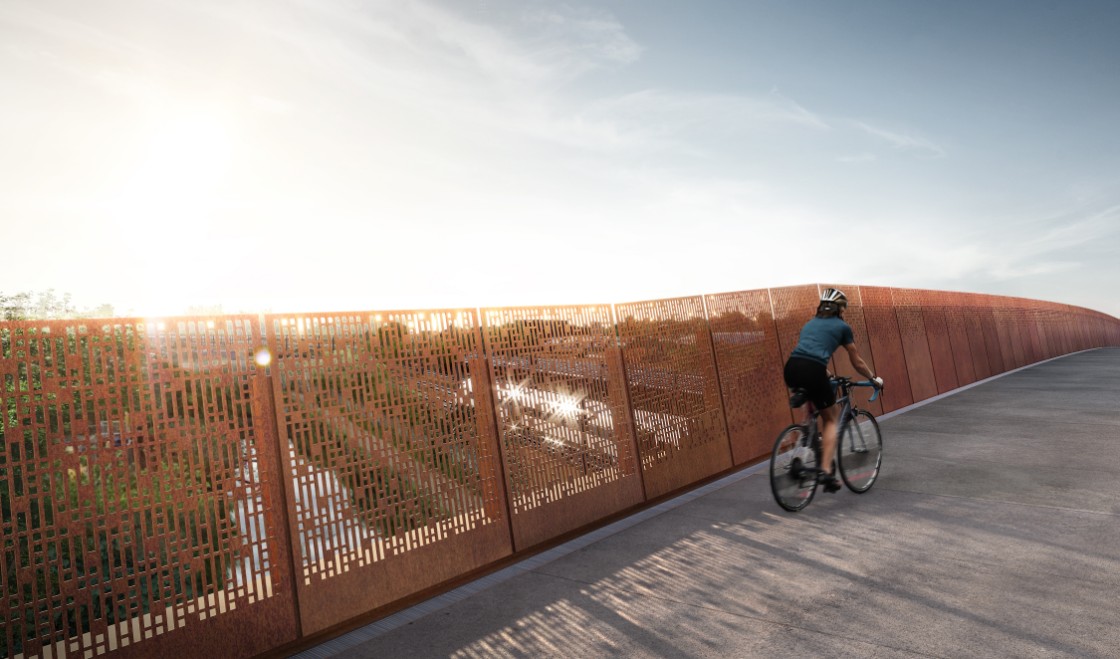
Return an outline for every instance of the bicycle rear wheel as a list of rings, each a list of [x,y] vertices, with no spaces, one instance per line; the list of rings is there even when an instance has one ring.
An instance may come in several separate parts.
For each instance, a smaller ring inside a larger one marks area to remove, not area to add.
[[[799,511],[808,505],[815,494],[819,476],[818,463],[818,456],[807,436],[807,428],[801,425],[791,425],[782,431],[775,442],[770,463],[770,480],[772,492],[778,504],[788,511]]]
[[[841,477],[851,491],[861,493],[868,491],[874,483],[880,470],[882,455],[882,445],[881,434],[876,420],[872,414],[860,409],[849,421],[843,429],[838,448],[838,464]]]

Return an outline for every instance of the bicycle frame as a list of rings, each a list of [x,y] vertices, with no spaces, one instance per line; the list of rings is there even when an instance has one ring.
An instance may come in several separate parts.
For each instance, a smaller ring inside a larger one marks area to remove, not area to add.
[[[836,453],[833,457],[838,468],[835,472],[821,462],[823,449],[819,418],[821,412],[809,401],[805,401],[805,391],[794,389],[790,402],[792,407],[808,404],[803,422],[791,425],[782,431],[774,443],[770,465],[770,485],[775,498],[780,506],[792,512],[802,510],[813,498],[820,480],[820,474],[832,472],[842,479],[850,490],[857,493],[866,492],[875,481],[881,462],[881,438],[874,417],[856,406],[851,395],[851,388],[855,386],[875,386],[872,381],[856,382],[846,377],[831,378],[831,385],[838,390],[835,404],[839,405]],[[872,442],[866,442],[862,421],[852,424],[866,415],[871,421]],[[871,460],[857,457],[849,464],[860,471],[849,472],[842,455],[857,456],[865,453]],[[850,440],[852,448],[845,454],[842,444]],[[870,400],[877,399],[879,391],[877,387]],[[829,491],[835,491],[830,482]]]
[[[847,425],[860,410],[853,404],[850,389],[855,386],[874,386],[870,381],[857,382],[845,377],[840,377],[829,380],[840,391],[835,404],[841,405],[837,426],[837,439],[843,437]],[[819,420],[820,412],[811,402],[807,402],[808,407],[805,421],[802,423],[806,427],[807,445],[816,449],[819,442]],[[874,401],[879,395],[879,389],[875,388],[870,400]]]

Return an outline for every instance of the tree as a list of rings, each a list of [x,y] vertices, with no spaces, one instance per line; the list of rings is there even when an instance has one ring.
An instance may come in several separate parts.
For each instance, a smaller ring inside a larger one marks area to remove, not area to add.
[[[75,318],[110,317],[114,315],[113,305],[103,304],[83,310],[76,309],[69,293],[57,294],[54,288],[36,293],[22,292],[9,295],[0,291],[0,320],[10,321],[23,320],[41,320]]]

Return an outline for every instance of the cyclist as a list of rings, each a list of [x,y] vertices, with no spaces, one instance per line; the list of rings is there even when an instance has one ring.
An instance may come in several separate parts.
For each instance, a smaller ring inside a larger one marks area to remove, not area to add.
[[[815,317],[809,320],[801,330],[798,343],[785,364],[784,377],[787,387],[805,389],[808,398],[819,412],[822,442],[821,481],[826,492],[837,492],[841,486],[835,476],[833,467],[837,436],[839,409],[835,406],[836,398],[834,389],[830,382],[829,361],[838,347],[843,346],[847,351],[854,368],[881,388],[884,381],[874,374],[863,359],[855,345],[852,329],[843,319],[842,315],[847,306],[847,298],[843,292],[833,288],[826,288],[821,294]]]

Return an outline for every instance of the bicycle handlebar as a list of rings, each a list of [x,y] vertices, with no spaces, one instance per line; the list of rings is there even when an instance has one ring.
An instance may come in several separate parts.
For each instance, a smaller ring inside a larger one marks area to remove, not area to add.
[[[881,387],[877,386],[875,382],[869,380],[863,381],[854,381],[850,378],[841,376],[842,377],[833,377],[830,382],[835,386],[841,386],[846,387],[850,386],[873,387],[874,392],[868,402],[874,402],[878,397],[882,389]]]

